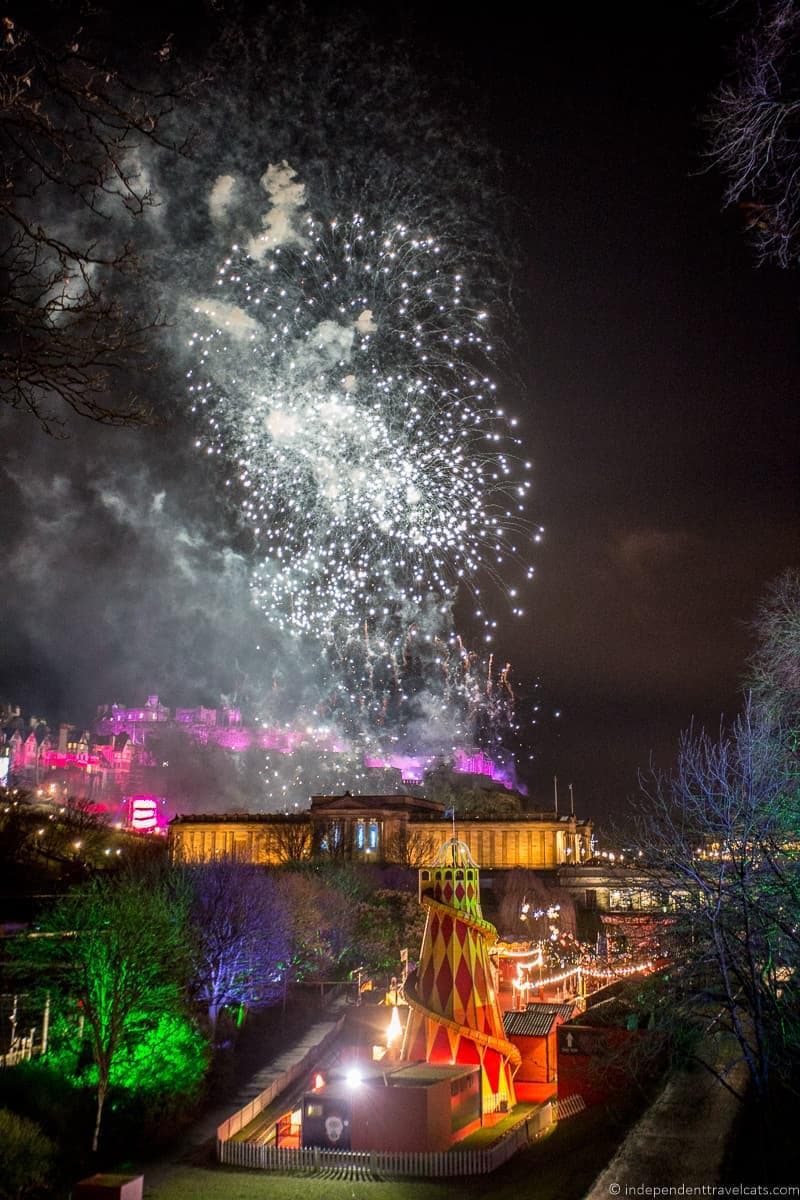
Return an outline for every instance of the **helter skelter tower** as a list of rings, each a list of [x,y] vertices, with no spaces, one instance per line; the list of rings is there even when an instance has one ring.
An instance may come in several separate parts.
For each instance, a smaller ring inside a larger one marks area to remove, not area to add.
[[[440,1064],[480,1064],[484,1114],[509,1109],[516,1103],[512,1072],[521,1064],[519,1050],[506,1039],[501,1011],[492,980],[488,951],[497,938],[496,928],[483,919],[480,905],[479,870],[466,844],[453,837],[441,846],[434,864],[419,871],[420,901],[428,910],[418,969],[406,979],[405,995],[410,1008],[401,1058]]]

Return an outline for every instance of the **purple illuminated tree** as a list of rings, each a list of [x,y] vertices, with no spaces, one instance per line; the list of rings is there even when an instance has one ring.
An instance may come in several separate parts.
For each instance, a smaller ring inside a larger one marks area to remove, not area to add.
[[[292,921],[284,890],[263,868],[249,866],[230,859],[219,859],[210,863],[185,869],[191,895],[190,914],[193,931],[193,994],[207,1013],[212,1040],[215,1036],[220,1013],[228,1006],[256,1006],[273,1004],[280,996],[292,948]]]

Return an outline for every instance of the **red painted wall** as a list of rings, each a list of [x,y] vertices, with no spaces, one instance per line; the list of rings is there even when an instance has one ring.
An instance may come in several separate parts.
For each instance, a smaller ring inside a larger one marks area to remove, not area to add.
[[[630,1089],[634,1073],[647,1070],[654,1072],[659,1069],[660,1059],[658,1045],[649,1031],[632,1031],[616,1026],[572,1026],[567,1024],[559,1028],[557,1067],[559,1100],[574,1094],[580,1094],[588,1105],[606,1102]],[[568,1049],[567,1038],[572,1034],[572,1046]]]
[[[548,1037],[514,1036],[510,1039],[520,1051],[522,1058],[521,1064],[515,1076],[515,1082],[549,1083],[555,1080],[557,1059],[556,1030],[555,1024]]]
[[[351,1149],[356,1150],[416,1151],[428,1150],[437,1151],[448,1149],[451,1143],[450,1122],[450,1082],[446,1080],[424,1088],[393,1086],[382,1088],[371,1086],[358,1089],[353,1098],[351,1138]]]

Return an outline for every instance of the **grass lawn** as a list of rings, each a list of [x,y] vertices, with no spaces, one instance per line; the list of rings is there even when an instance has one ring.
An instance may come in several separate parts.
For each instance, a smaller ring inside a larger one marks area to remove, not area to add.
[[[503,1134],[529,1116],[535,1111],[537,1105],[530,1103],[519,1103],[514,1110],[493,1125],[488,1125],[478,1129],[468,1136],[455,1143],[453,1150],[480,1149],[493,1145]]]
[[[439,1181],[414,1179],[380,1182],[347,1177],[346,1171],[287,1175],[214,1166],[177,1166],[149,1185],[145,1169],[145,1200],[264,1200],[265,1195],[270,1200],[445,1200],[457,1196],[464,1200],[482,1200],[491,1191],[492,1200],[581,1200],[640,1111],[631,1109],[625,1116],[612,1116],[598,1106],[561,1123],[554,1131],[491,1175]]]

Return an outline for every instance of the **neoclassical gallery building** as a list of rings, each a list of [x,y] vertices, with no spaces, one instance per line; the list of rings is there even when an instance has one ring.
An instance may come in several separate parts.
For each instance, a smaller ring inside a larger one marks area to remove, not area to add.
[[[430,861],[443,841],[454,835],[467,844],[474,858],[484,869],[516,868],[549,869],[585,862],[591,855],[592,823],[570,815],[530,812],[500,819],[447,817],[441,804],[409,795],[345,795],[312,797],[310,809],[301,814],[253,813],[198,814],[176,816],[169,825],[170,852],[174,860],[199,863],[218,857],[232,857],[240,861],[270,865],[322,856],[358,861],[387,862],[416,867]]]

